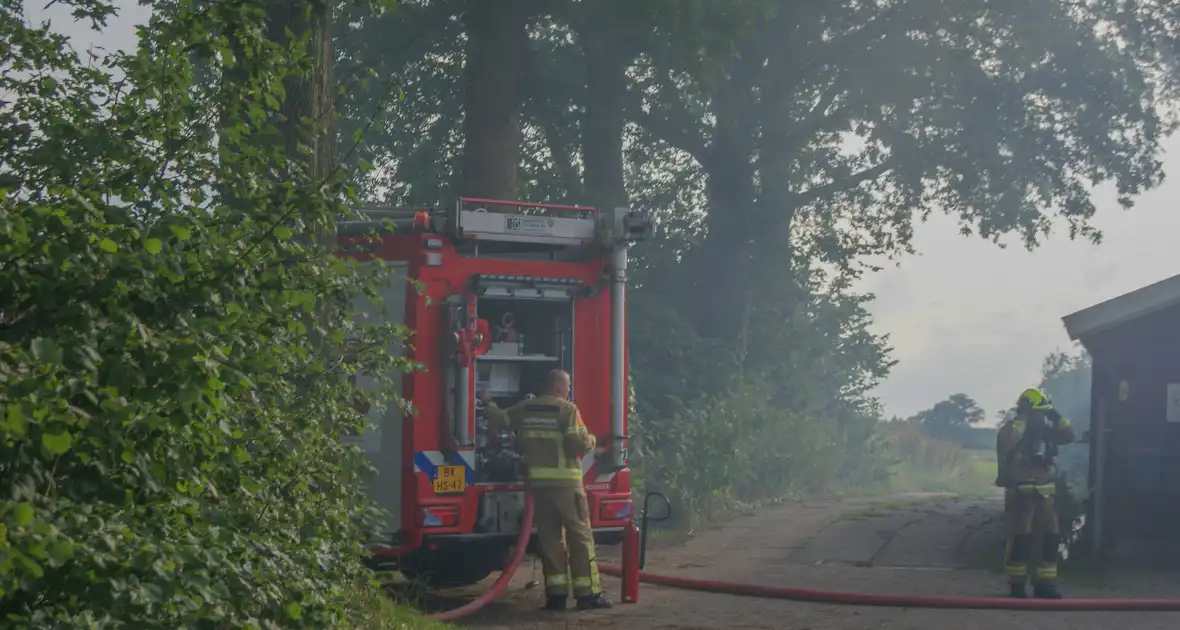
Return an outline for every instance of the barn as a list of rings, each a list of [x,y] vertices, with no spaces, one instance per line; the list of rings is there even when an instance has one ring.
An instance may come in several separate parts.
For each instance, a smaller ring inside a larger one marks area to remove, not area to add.
[[[1180,274],[1063,317],[1070,339],[1081,342],[1093,359],[1091,394],[1091,428],[1084,438],[1090,448],[1089,479],[1090,496],[1086,517],[1089,540],[1100,553],[1175,537],[1180,528]]]

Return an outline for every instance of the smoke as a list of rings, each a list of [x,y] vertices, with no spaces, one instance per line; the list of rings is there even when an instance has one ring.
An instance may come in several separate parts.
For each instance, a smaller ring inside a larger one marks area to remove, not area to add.
[[[1056,352],[1046,357],[1042,365],[1041,389],[1051,398],[1056,409],[1072,422],[1080,439],[1090,427],[1091,385],[1091,359],[1084,349],[1077,348],[1073,353]],[[1087,489],[1089,450],[1085,445],[1076,442],[1061,448],[1057,461],[1058,468],[1069,486],[1077,496],[1085,496]]]

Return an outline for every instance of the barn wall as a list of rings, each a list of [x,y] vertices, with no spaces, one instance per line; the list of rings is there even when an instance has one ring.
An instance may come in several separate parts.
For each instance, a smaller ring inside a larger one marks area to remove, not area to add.
[[[1093,414],[1105,405],[1108,433],[1105,505],[1110,533],[1119,537],[1149,537],[1172,534],[1180,524],[1180,423],[1167,423],[1167,383],[1180,383],[1180,309],[1178,305],[1086,339],[1094,358],[1094,397],[1106,403],[1093,405]],[[1130,385],[1127,401],[1119,401],[1118,390],[1122,379]],[[1091,467],[1097,463],[1097,457],[1091,457]]]

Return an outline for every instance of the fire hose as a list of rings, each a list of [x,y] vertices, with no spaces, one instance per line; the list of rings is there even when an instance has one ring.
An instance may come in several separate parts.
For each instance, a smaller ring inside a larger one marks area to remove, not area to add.
[[[654,493],[645,499],[644,510],[637,517],[641,525],[630,524],[629,535],[624,536],[624,557],[631,556],[631,561],[627,563],[631,575],[620,565],[599,563],[599,571],[603,574],[624,579],[624,602],[635,602],[634,595],[627,597],[628,592],[634,593],[634,586],[629,587],[628,582],[640,582],[665,587],[749,597],[854,606],[950,609],[1057,611],[1089,612],[1106,611],[1180,611],[1180,599],[1133,599],[1121,598],[1049,600],[984,597],[912,596],[855,593],[799,588],[777,587],[664,575],[642,571],[647,531],[647,502]],[[473,601],[458,608],[433,615],[428,618],[440,621],[454,621],[468,617],[496,600],[504,591],[523,559],[531,535],[534,507],[532,495],[527,493],[521,528],[509,563],[489,590]]]
[[[1180,599],[1066,599],[1062,600],[932,596],[904,596],[854,593],[811,589],[777,587],[672,576],[644,572],[648,521],[666,521],[671,512],[671,505],[663,495],[649,493],[645,498],[642,511],[636,515],[639,525],[637,535],[625,536],[623,566],[599,563],[600,573],[622,578],[623,582],[624,601],[636,601],[638,582],[673,588],[750,597],[856,606],[955,609],[1033,610],[1046,611],[1180,611]],[[669,509],[662,517],[650,516],[649,502],[652,497],[659,497]],[[628,550],[626,542],[629,538],[635,542],[634,549]]]
[[[750,597],[857,606],[922,608],[1067,611],[1180,611],[1180,599],[1064,599],[1060,600],[965,597],[879,595],[796,588],[786,588],[669,576],[639,571],[639,582],[674,588]],[[599,563],[600,573],[623,578],[622,566]]]
[[[498,578],[488,590],[476,599],[460,607],[428,616],[429,619],[446,622],[455,621],[469,616],[489,605],[501,595],[513,577],[524,557],[531,537],[534,517],[534,501],[531,493],[526,492],[524,509],[521,522],[520,532],[517,537],[510,560]]]

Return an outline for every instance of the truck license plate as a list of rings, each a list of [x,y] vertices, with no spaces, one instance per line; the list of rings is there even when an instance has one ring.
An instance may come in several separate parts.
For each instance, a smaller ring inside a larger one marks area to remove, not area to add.
[[[465,492],[466,486],[466,466],[441,466],[437,468],[437,473],[433,483],[433,492],[436,494],[453,494]]]

